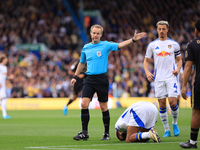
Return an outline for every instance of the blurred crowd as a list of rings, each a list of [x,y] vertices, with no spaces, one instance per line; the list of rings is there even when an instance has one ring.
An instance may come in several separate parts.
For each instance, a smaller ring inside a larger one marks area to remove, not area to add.
[[[48,0],[38,1],[40,0],[7,0],[5,1],[0,1],[0,35],[1,39],[0,44],[0,49],[5,49],[3,50],[8,51],[10,47],[16,44],[22,44],[27,43],[32,44],[43,43],[49,48],[54,50],[59,49],[69,50],[76,49],[80,49],[79,45],[82,46],[82,42],[79,37],[79,30],[75,25],[70,14],[63,5],[62,1]]]
[[[80,37],[80,31],[75,25],[72,17],[60,0],[45,0],[41,1],[35,0],[8,0],[6,1],[0,1],[0,47],[1,53],[6,53],[9,59],[8,66],[8,77],[7,84],[9,96],[14,98],[25,97],[68,97],[71,91],[70,81],[71,77],[67,73],[73,63],[78,59],[83,43]],[[143,62],[147,45],[157,38],[156,23],[160,20],[167,20],[170,25],[168,36],[180,44],[183,63],[183,69],[185,64],[184,53],[188,42],[195,38],[194,28],[194,24],[200,14],[200,0],[194,0],[190,1],[184,0],[165,1],[153,0],[136,0],[132,1],[128,0],[83,0],[84,10],[99,10],[105,22],[104,31],[102,40],[118,42],[131,38],[134,34],[135,29],[139,32],[146,31],[148,36],[126,48],[124,48],[117,52],[110,52],[108,63],[109,91],[109,95],[115,97],[154,97],[154,87],[153,83],[149,83],[146,78],[143,67]],[[16,44],[23,44],[25,43],[34,44],[43,43],[51,50],[47,52],[40,51],[40,55],[37,56],[30,52],[17,49]],[[79,0],[68,1],[78,18],[80,4]],[[92,24],[98,23],[96,19],[91,17],[89,22],[89,26],[85,27],[89,38],[89,29]],[[192,76],[188,85],[188,95],[191,95],[191,90]],[[152,73],[154,72],[153,57],[149,69]]]

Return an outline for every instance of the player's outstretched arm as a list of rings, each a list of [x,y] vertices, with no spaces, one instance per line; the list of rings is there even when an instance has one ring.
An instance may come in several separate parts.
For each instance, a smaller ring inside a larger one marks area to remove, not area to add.
[[[181,93],[182,97],[186,100],[187,100],[186,90],[186,86],[192,71],[192,67],[193,63],[192,61],[187,61],[185,66],[184,73],[183,83]]]
[[[122,42],[120,43],[119,43],[118,47],[119,49],[122,48],[126,47],[132,43],[137,41],[143,38],[146,34],[145,32],[137,33],[137,31],[136,29],[133,37],[133,38],[130,39]]]

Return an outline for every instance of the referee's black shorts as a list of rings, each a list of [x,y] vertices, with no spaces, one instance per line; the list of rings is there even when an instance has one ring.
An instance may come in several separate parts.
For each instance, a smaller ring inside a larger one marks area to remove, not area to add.
[[[108,78],[106,74],[101,74],[99,75],[87,75],[83,83],[82,96],[83,98],[86,97],[91,99],[92,101],[92,98],[95,92],[97,92],[98,100],[100,102],[107,102],[108,100],[108,93],[109,83]]]

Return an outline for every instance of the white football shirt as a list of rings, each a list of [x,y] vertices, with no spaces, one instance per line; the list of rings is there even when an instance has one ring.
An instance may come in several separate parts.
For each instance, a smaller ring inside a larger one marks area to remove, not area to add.
[[[167,38],[167,40],[163,41],[156,39],[156,40],[151,42],[147,47],[147,49],[145,57],[150,59],[152,56],[153,54],[154,62],[154,66],[155,72],[154,71],[155,80],[153,81],[164,81],[174,79],[176,79],[172,72],[176,69],[175,62],[175,57],[180,56],[181,56],[179,44],[175,41],[170,39],[171,38]]]
[[[118,131],[122,132],[127,131],[127,127],[130,126],[142,127],[148,129],[155,126],[156,121],[157,123],[158,117],[158,111],[155,105],[149,102],[144,101],[140,101],[133,104],[125,110],[121,116],[120,116],[115,125],[115,129]]]
[[[0,83],[2,87],[0,88],[6,88],[6,83],[7,71],[7,67],[0,64]]]

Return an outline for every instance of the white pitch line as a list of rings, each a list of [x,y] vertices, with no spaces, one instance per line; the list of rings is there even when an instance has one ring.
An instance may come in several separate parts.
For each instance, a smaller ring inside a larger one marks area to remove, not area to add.
[[[67,149],[72,150],[109,150],[107,149],[83,149],[71,148],[67,148],[67,145],[66,147],[65,145],[66,148],[59,148],[61,146],[47,146],[48,147],[23,147],[26,148],[39,149],[64,149],[67,150]],[[54,147],[55,147],[55,148],[52,148]],[[58,148],[56,148],[56,147],[58,147]],[[80,146],[80,145],[79,144],[79,146]],[[63,147],[64,147],[65,146],[63,146]]]
[[[147,143],[143,142],[145,143],[127,143],[111,144],[100,144],[84,145],[70,145],[54,146],[49,146],[33,147],[23,147],[25,148],[40,149],[64,149],[68,150],[66,149],[77,150],[107,150],[105,149],[76,149],[79,147],[81,146],[81,147],[85,146],[83,147],[91,146],[95,146],[93,147],[98,146],[106,146],[110,145],[108,146],[113,145],[133,145],[138,144],[136,145],[149,144],[160,144],[158,145],[162,144],[177,143],[181,143],[179,142],[169,142],[153,143]],[[74,147],[78,147],[77,148],[72,148]],[[196,141],[199,142],[200,142],[200,141]]]
[[[70,148],[57,148],[43,147],[24,147],[26,148],[39,149],[54,149],[59,150],[57,149],[71,150],[109,150],[107,149],[84,149]]]

